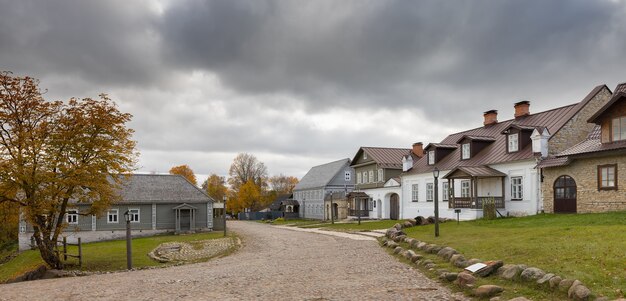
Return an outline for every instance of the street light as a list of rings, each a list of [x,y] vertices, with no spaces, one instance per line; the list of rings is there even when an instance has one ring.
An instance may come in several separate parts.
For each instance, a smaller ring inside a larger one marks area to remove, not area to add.
[[[434,182],[434,203],[435,223],[435,237],[439,237],[439,218],[438,197],[438,179],[440,171],[437,167],[433,170]]]
[[[224,237],[226,237],[226,206],[227,198],[225,194],[223,197],[223,227]]]
[[[127,259],[127,268],[128,270],[132,269],[132,256],[131,235],[131,226],[130,228],[131,217],[132,217],[128,209],[124,214],[125,219],[126,223],[126,239]]]

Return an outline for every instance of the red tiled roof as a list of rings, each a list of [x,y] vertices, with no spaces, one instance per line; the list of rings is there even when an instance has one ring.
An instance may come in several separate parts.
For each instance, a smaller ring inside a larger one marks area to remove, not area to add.
[[[379,166],[383,168],[398,169],[402,169],[402,161],[403,157],[411,153],[411,149],[399,148],[368,147],[361,147],[361,149],[369,155]]]
[[[461,160],[460,151],[459,147],[453,151],[434,165],[427,165],[427,155],[415,161],[413,167],[407,174],[417,174],[430,172],[436,167],[442,170],[451,170],[461,165],[466,166],[478,166],[532,159],[534,156],[531,143],[516,152],[508,153],[506,145],[506,135],[501,134],[504,130],[512,126],[523,127],[534,127],[547,128],[552,137],[556,133],[598,93],[607,86],[601,85],[596,87],[579,103],[525,116],[517,119],[512,119],[500,122],[491,126],[481,127],[450,135],[440,142],[441,144],[452,145],[457,143],[462,136],[471,136],[494,137],[495,141],[487,146],[477,154],[467,160]]]

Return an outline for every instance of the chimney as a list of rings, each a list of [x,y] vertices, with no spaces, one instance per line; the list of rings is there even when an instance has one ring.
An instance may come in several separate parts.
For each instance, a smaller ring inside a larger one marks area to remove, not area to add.
[[[484,113],[484,125],[485,127],[493,125],[498,123],[497,118],[498,111],[496,110],[490,110],[485,112]]]
[[[420,158],[423,157],[424,153],[423,148],[423,143],[421,142],[417,142],[412,145],[412,150],[413,154]]]
[[[522,101],[515,103],[514,107],[515,111],[514,118],[517,119],[526,116],[530,114],[529,108],[530,106],[530,102],[528,101]]]

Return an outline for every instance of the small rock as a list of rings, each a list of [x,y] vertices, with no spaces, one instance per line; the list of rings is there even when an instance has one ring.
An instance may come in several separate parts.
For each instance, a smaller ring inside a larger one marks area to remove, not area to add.
[[[417,246],[417,248],[418,248],[422,250],[424,250],[428,244],[424,242],[419,242]]]
[[[398,248],[397,246],[394,250],[394,254],[398,254],[404,250],[403,248],[398,246]]]
[[[532,267],[528,267],[530,268],[526,268],[520,275],[520,278],[525,281],[535,281],[543,277],[546,273],[542,270],[538,268]]]
[[[450,263],[453,263],[461,258],[463,260],[465,260],[464,256],[461,254],[455,254],[451,256],[449,260]]]
[[[456,250],[450,247],[444,247],[436,254],[441,257],[445,260],[449,260],[451,256],[458,253]]]
[[[554,276],[547,282],[549,282],[549,286],[552,290],[553,289],[557,288],[562,280],[563,279],[559,276]]]
[[[411,245],[411,244],[416,240],[413,238],[407,238],[405,239],[405,243],[407,243],[410,247]]]
[[[399,231],[402,230],[402,225],[400,223],[396,223],[393,227],[397,230]]]
[[[472,258],[474,259],[471,259],[467,261],[469,265],[471,265],[482,262],[482,260],[476,258]]]
[[[477,275],[483,277],[487,277],[492,274],[496,272],[499,268],[503,266],[503,261],[499,260],[495,261],[488,261],[483,264],[486,264],[487,266],[480,270],[475,273]]]
[[[433,224],[435,221],[435,217],[433,216],[429,216],[427,219],[430,224]]]
[[[457,278],[454,283],[459,286],[462,287],[469,287],[473,285],[476,281],[476,277],[468,273],[462,272],[457,275]]]
[[[424,266],[426,266],[428,264],[432,264],[433,262],[432,260],[428,259],[421,262],[423,263],[420,263]]]
[[[488,300],[490,301],[501,301],[501,298],[498,296],[494,297],[493,297]]]
[[[541,278],[536,281],[537,284],[542,285],[547,284],[551,278],[553,278],[555,275],[553,273],[549,273],[547,274],[546,274]]]
[[[562,279],[558,286],[559,291],[564,292],[568,292],[569,288],[571,287],[575,280],[573,279]]]
[[[483,285],[479,287],[474,291],[474,295],[480,298],[487,298],[492,297],[504,291],[505,290],[501,287],[496,285]]]
[[[427,225],[428,223],[427,219],[422,216],[418,216],[415,218],[416,224],[417,225]]]
[[[402,228],[409,228],[414,226],[411,222],[407,221],[405,221],[402,226],[404,227]]]
[[[417,247],[420,242],[420,241],[414,239],[410,244],[410,247],[413,249],[418,249],[418,247]]]
[[[410,220],[406,220],[413,225],[411,226],[416,226],[417,224],[416,220],[414,219],[408,219]]]
[[[573,293],[573,299],[576,300],[581,301],[585,301],[589,300],[591,293],[591,292],[586,286],[582,285],[578,285],[575,289]]]
[[[413,255],[410,259],[411,261],[411,262],[415,263],[423,258],[423,256],[418,254]]]
[[[517,297],[509,300],[507,301],[532,301],[524,297]]]
[[[398,242],[403,242],[406,237],[406,235],[404,235],[400,234],[402,235],[397,235],[394,239],[394,241],[400,243]]]
[[[387,247],[390,248],[394,248],[394,249],[399,246],[398,245],[396,242],[392,241],[388,241],[387,243]]]
[[[404,254],[404,256],[405,258],[410,260],[413,256],[418,255],[412,250],[407,250]]]
[[[449,282],[451,282],[455,281],[458,277],[458,273],[445,273],[443,279]]]
[[[442,248],[443,247],[433,244],[431,244],[425,251],[428,253],[437,254]]]
[[[521,266],[517,265],[518,266],[513,266],[503,272],[500,277],[507,280],[513,280],[519,276],[523,270]]]
[[[428,269],[432,269],[436,267],[437,266],[433,263],[429,263],[423,266]]]

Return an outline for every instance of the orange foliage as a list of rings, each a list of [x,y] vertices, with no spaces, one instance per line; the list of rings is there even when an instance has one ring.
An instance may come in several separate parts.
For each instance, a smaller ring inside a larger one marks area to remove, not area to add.
[[[171,168],[169,172],[170,174],[174,174],[183,176],[184,177],[190,182],[194,185],[197,186],[197,182],[196,177],[192,169],[187,165],[179,165],[181,166],[176,166]]]

